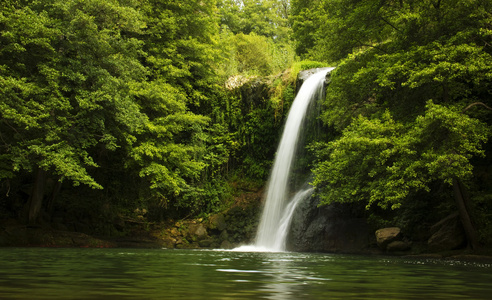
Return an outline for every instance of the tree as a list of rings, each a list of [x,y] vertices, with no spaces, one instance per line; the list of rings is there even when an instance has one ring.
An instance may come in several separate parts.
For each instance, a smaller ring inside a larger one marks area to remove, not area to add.
[[[290,9],[289,1],[284,0],[280,1],[264,0],[259,1],[251,0],[243,0],[239,1],[233,0],[223,0],[218,3],[221,19],[221,25],[226,25],[235,35],[240,33],[247,34],[254,33],[258,35],[274,39],[277,43],[284,43],[288,41],[290,30],[288,24],[289,11]]]
[[[489,135],[491,118],[486,110],[468,110],[469,117],[461,115],[458,111],[471,103],[483,102],[486,106],[491,96],[489,87],[492,83],[492,55],[490,27],[491,22],[490,3],[486,1],[365,1],[337,0],[308,3],[303,1],[293,1],[294,36],[318,27],[307,39],[306,48],[297,50],[304,55],[338,64],[327,91],[322,118],[325,125],[341,132],[340,137],[333,140],[320,153],[320,160],[315,168],[321,197],[328,201],[352,201],[359,200],[367,204],[378,203],[382,206],[397,208],[403,203],[412,200],[418,191],[430,191],[433,183],[452,185],[460,214],[471,246],[477,247],[476,236],[465,205],[466,199],[464,190],[471,177],[474,160],[485,153],[482,147]],[[323,14],[315,12],[303,22],[303,16],[315,8]],[[327,175],[339,176],[331,182]],[[490,152],[488,143],[485,147]]]
[[[475,249],[478,244],[477,237],[469,216],[463,196],[463,182],[471,177],[473,168],[471,160],[474,156],[484,155],[483,145],[490,135],[489,127],[484,123],[461,113],[458,109],[442,106],[429,102],[426,106],[425,114],[417,117],[413,122],[405,125],[394,120],[389,112],[385,112],[381,117],[372,119],[360,116],[344,130],[341,137],[318,148],[318,155],[320,162],[314,170],[315,178],[313,182],[321,198],[321,204],[328,204],[334,202],[346,202],[363,201],[368,209],[372,205],[395,209],[400,207],[413,194],[420,191],[430,192],[432,184],[436,181],[453,187],[465,230],[471,246]]]
[[[129,169],[137,172],[144,182],[141,187],[141,197],[147,198],[148,205],[179,208],[195,212],[210,206],[202,195],[205,191],[205,171],[220,168],[228,158],[224,152],[213,152],[214,142],[209,134],[213,130],[210,117],[205,116],[211,112],[218,93],[217,78],[214,72],[217,57],[216,36],[218,32],[215,1],[190,1],[183,3],[172,1],[158,1],[148,0],[141,5],[141,9],[145,14],[147,29],[141,37],[146,55],[144,64],[149,70],[148,80],[136,84],[132,87],[131,94],[148,119],[144,131],[137,135],[135,141],[128,150],[131,158],[126,164]],[[220,159],[212,159],[215,155],[221,156]]]
[[[1,42],[0,59],[0,96],[2,147],[2,179],[14,177],[16,173],[24,170],[35,174],[35,186],[32,193],[29,218],[31,222],[36,221],[43,195],[45,175],[56,176],[57,180],[67,179],[77,185],[81,183],[97,189],[103,188],[88,172],[97,166],[91,151],[98,147],[114,149],[135,132],[142,128],[144,117],[128,96],[129,82],[141,80],[145,75],[145,70],[139,62],[141,43],[131,36],[141,32],[144,25],[134,7],[121,5],[116,1],[53,1],[35,2],[25,6],[16,3],[3,5],[0,17]]]
[[[219,11],[221,32],[220,36],[222,55],[221,63],[218,67],[219,73],[227,78],[238,74],[257,75],[264,76],[281,72],[290,66],[294,59],[294,53],[290,39],[291,29],[288,23],[288,18],[290,10],[289,1],[273,1],[269,0],[255,1],[219,1],[218,5]]]
[[[328,0],[312,1],[294,0],[292,4],[292,20],[293,34],[296,39],[298,55],[324,61],[335,62],[344,58],[351,53],[370,48],[376,48],[380,54],[397,52],[411,47],[424,45],[437,40],[444,41],[446,37],[450,37],[462,32],[468,32],[486,28],[490,22],[490,5],[487,1],[471,0],[434,1],[430,0],[420,1],[407,0],[395,1],[378,1]]]

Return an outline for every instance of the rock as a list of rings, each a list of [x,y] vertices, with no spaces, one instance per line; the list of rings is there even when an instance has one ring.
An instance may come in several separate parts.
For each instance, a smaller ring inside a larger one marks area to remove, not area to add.
[[[455,213],[445,218],[432,226],[430,230],[432,234],[428,241],[429,250],[438,252],[439,251],[451,250],[459,248],[466,244],[466,237],[458,213]]]
[[[177,228],[175,227],[174,227],[170,229],[170,235],[176,237],[181,235],[181,234]]]
[[[206,238],[208,235],[207,236],[207,231],[204,225],[202,224],[191,224],[190,223],[188,232],[191,237],[196,237],[198,240]]]
[[[198,242],[198,243],[200,247],[210,247],[210,245],[214,242],[213,239],[205,239]]]
[[[221,243],[220,248],[223,249],[231,249],[235,247],[229,242],[230,241],[225,240]]]
[[[170,249],[175,248],[176,243],[176,239],[175,239],[171,237],[165,237],[161,239],[162,241],[162,247],[164,248],[168,248]]]
[[[301,84],[310,76],[318,72],[324,70],[328,70],[332,68],[330,67],[326,67],[322,68],[316,68],[305,70],[303,70],[298,73],[298,77],[297,79]],[[328,75],[327,76],[328,78]]]
[[[228,230],[223,230],[220,235],[220,237],[219,235],[220,240],[228,240],[229,236],[228,232],[226,231]]]
[[[216,229],[220,231],[222,231],[226,229],[227,228],[227,224],[225,220],[225,218],[223,214],[215,214],[210,217],[208,225],[208,228],[212,229]]]
[[[390,252],[397,251],[405,251],[410,249],[411,247],[411,243],[406,241],[392,241],[394,242],[390,242],[386,247],[386,250]]]
[[[300,87],[305,80],[310,76],[318,72],[318,71],[331,69],[331,67],[325,67],[323,68],[316,68],[305,70],[300,71],[298,74],[296,84],[296,93],[299,91]],[[330,82],[331,74],[332,73],[327,73],[326,79],[325,81],[325,85],[329,83]]]
[[[327,206],[317,207],[318,199],[313,197],[305,200],[298,205],[293,217],[289,234],[287,241],[287,249],[291,251],[308,252],[330,252],[361,253],[366,251],[369,246],[370,238],[371,233],[362,212],[358,211],[350,204],[332,204]]]
[[[391,242],[399,240],[401,235],[401,229],[397,227],[391,227],[387,228],[384,228],[380,229],[375,232],[376,238],[377,243],[380,248],[384,250],[387,249],[388,244],[392,243]]]

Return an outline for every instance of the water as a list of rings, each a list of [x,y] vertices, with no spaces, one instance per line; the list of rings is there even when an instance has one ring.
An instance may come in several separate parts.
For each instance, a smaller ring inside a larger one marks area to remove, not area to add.
[[[326,254],[237,252],[197,250],[127,249],[56,249],[34,248],[0,248],[0,299],[225,299],[489,299],[492,291],[492,264],[431,260]]]
[[[258,229],[255,247],[266,249],[270,251],[285,251],[285,240],[279,240],[280,235],[285,238],[287,234],[287,228],[281,226],[282,219],[285,214],[289,213],[286,208],[288,196],[291,192],[288,187],[289,183],[291,167],[295,157],[299,137],[308,107],[311,102],[322,95],[326,74],[335,68],[324,68],[309,77],[302,85],[290,109],[281,139],[278,148],[268,184],[265,203]]]
[[[288,233],[294,212],[299,203],[308,197],[313,193],[313,188],[309,188],[304,190],[300,190],[292,199],[286,207],[284,211],[283,215],[279,222],[278,229],[274,238],[274,241],[272,249],[282,251],[284,250],[286,245],[286,241]]]

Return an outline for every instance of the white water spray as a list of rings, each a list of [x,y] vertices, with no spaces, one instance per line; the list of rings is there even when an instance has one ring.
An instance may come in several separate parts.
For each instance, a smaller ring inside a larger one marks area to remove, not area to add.
[[[237,251],[285,251],[285,247],[286,239],[293,213],[297,204],[312,193],[311,189],[303,190],[299,192],[294,196],[289,205],[287,205],[288,196],[291,192],[288,187],[291,167],[293,163],[301,128],[309,105],[313,99],[322,95],[326,74],[335,68],[324,68],[309,77],[302,85],[290,109],[280,143],[278,147],[276,156],[268,185],[266,199],[257,234],[255,247],[247,246],[238,248]]]
[[[313,188],[307,188],[309,189],[302,190],[296,193],[296,194],[284,209],[284,213],[281,219],[277,230],[274,239],[273,247],[271,249],[275,251],[283,251],[285,250],[287,234],[288,234],[293,214],[298,205],[301,201],[305,199],[313,193]]]

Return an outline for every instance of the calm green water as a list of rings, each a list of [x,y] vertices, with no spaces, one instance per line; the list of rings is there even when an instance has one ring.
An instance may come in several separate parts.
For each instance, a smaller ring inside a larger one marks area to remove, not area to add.
[[[321,254],[291,253],[246,253],[219,251],[135,249],[54,249],[32,248],[0,248],[0,299],[299,299],[492,299],[492,265],[483,263],[470,263],[433,260],[414,260],[398,258]]]

